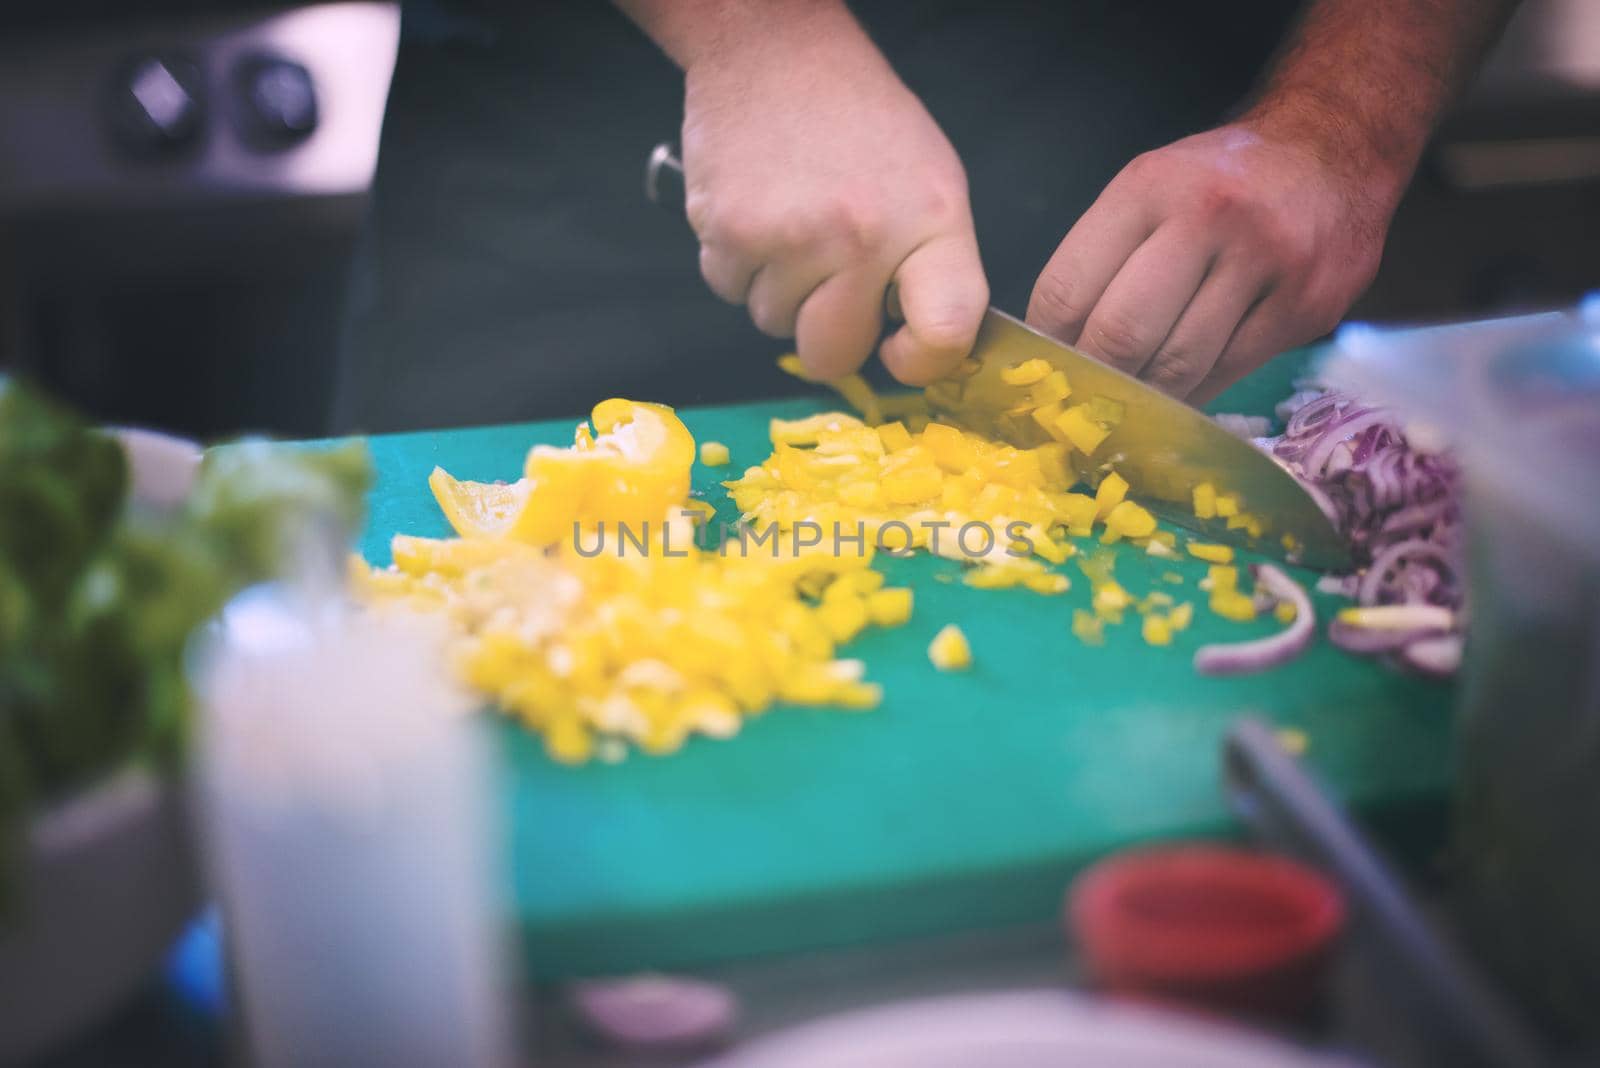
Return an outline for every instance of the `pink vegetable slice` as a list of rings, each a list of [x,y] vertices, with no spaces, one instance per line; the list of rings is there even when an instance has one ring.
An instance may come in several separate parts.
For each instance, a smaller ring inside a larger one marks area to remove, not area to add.
[[[1193,663],[1196,671],[1205,675],[1229,675],[1255,673],[1286,663],[1302,653],[1314,637],[1316,624],[1312,603],[1304,589],[1279,568],[1269,564],[1251,565],[1251,570],[1258,586],[1278,599],[1292,603],[1296,610],[1294,621],[1280,633],[1251,641],[1203,646],[1195,652]]]
[[[576,985],[570,998],[577,1013],[597,1036],[613,1044],[638,1049],[677,1049],[715,1045],[729,1038],[739,1015],[736,997],[724,986],[694,979],[668,976],[641,976],[623,979],[586,981]]]

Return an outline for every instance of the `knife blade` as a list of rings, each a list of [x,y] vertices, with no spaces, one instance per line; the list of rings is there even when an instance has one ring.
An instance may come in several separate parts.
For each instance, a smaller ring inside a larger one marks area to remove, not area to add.
[[[984,314],[967,374],[932,385],[924,392],[932,410],[966,427],[1020,447],[1033,448],[1057,439],[1032,417],[1028,387],[1006,383],[1001,372],[1036,357],[1064,373],[1071,389],[1068,406],[1089,402],[1110,431],[1088,457],[1073,449],[1077,473],[1093,486],[1112,468],[1130,483],[1130,492],[1171,522],[1211,538],[1292,563],[1337,571],[1350,567],[1349,547],[1310,493],[1276,461],[1193,408],[1120,371],[1035,330],[993,306]],[[650,201],[683,207],[682,164],[671,142],[655,146],[646,165],[645,192]],[[1259,534],[1221,516],[1204,520],[1194,515],[1193,490],[1208,483],[1217,495],[1234,500],[1240,513],[1258,524]]]
[[[1326,570],[1349,567],[1349,548],[1311,494],[1275,460],[1192,407],[1039,331],[993,307],[983,316],[967,376],[933,384],[925,392],[931,409],[966,427],[1026,449],[1059,439],[1031,415],[1030,386],[1006,383],[1002,372],[1035,358],[1064,373],[1072,392],[1063,405],[1086,404],[1109,433],[1088,457],[1073,449],[1078,474],[1092,485],[1113,469],[1130,483],[1130,491],[1171,522],[1218,540],[1292,562]],[[1236,502],[1239,515],[1254,519],[1261,529],[1257,535],[1237,524],[1230,529],[1227,518],[1199,519],[1193,512],[1194,489],[1204,484]]]

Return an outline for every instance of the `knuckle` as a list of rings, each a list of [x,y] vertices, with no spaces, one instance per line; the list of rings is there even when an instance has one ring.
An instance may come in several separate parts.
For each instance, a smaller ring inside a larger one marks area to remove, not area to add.
[[[1126,312],[1112,311],[1100,315],[1086,327],[1085,336],[1107,360],[1117,364],[1136,364],[1149,354],[1154,346],[1154,340],[1150,336],[1148,328],[1141,324],[1137,316],[1129,316]]]
[[[866,258],[879,249],[884,242],[887,229],[887,218],[883,207],[873,198],[861,194],[839,198],[827,212],[828,230],[852,259]]]
[[[1203,370],[1197,352],[1177,347],[1162,348],[1153,359],[1151,367],[1145,377],[1150,384],[1168,394],[1179,394],[1187,391],[1199,377],[1196,370]]]
[[[792,316],[773,302],[759,299],[751,299],[748,309],[750,318],[759,331],[772,338],[781,339],[792,335],[793,329]]]
[[[1048,331],[1053,330],[1070,329],[1082,323],[1090,310],[1085,301],[1075,293],[1072,285],[1063,272],[1046,271],[1038,280],[1032,294],[1027,317]]]

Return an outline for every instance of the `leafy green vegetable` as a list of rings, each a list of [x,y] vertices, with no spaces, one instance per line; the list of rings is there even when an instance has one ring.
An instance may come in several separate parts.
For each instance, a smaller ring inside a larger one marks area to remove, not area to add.
[[[127,465],[120,445],[20,382],[0,378],[0,902],[8,889],[8,858],[28,806],[78,787],[134,758],[168,766],[180,756],[187,729],[189,698],[183,671],[184,649],[192,632],[240,587],[272,577],[308,537],[347,541],[360,523],[371,472],[363,443],[315,450],[251,441],[216,448],[207,455],[190,498],[176,514],[154,515],[127,506]]]

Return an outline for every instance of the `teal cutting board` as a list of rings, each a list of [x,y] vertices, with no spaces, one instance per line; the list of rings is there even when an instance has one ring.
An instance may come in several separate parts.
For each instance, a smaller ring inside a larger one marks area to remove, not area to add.
[[[1085,646],[1069,632],[1072,610],[1088,606],[1088,584],[1069,561],[1073,590],[1057,597],[962,587],[957,563],[922,556],[884,563],[890,582],[915,588],[914,619],[898,629],[870,631],[846,648],[885,689],[884,703],[870,713],[781,707],[752,720],[730,741],[695,739],[676,755],[570,768],[547,761],[539,744],[508,720],[485,718],[505,753],[503,790],[514,901],[533,973],[544,978],[687,966],[743,955],[778,953],[1053,917],[1074,871],[1107,852],[1152,839],[1229,833],[1232,827],[1219,790],[1218,745],[1230,720],[1249,712],[1304,731],[1311,741],[1306,760],[1359,814],[1380,820],[1436,806],[1448,786],[1448,686],[1406,678],[1320,642],[1291,666],[1250,678],[1201,679],[1189,665],[1197,644],[1265,634],[1273,624],[1224,623],[1203,609],[1199,561],[1175,565],[1120,546],[1117,576],[1136,596],[1157,587],[1200,602],[1195,625],[1165,649],[1144,645],[1135,622],[1109,629],[1104,647]],[[378,475],[362,552],[386,564],[391,534],[447,535],[424,481],[435,464],[467,479],[514,479],[529,444],[571,442],[570,421],[384,436],[370,440]],[[768,455],[767,421],[836,407],[826,396],[681,412],[697,439],[727,443],[733,465],[694,471],[694,488],[734,520],[720,483]],[[1264,412],[1286,392],[1299,355],[1279,362],[1221,403],[1233,410]],[[934,632],[957,621],[970,638],[976,665],[965,674],[938,674],[925,653]],[[1186,576],[1183,587],[1160,582],[1171,569]],[[1319,595],[1324,618],[1334,602]]]

